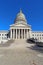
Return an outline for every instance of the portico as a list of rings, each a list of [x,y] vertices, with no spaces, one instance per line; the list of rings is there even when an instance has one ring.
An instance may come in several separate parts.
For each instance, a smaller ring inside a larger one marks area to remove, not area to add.
[[[11,29],[11,39],[25,39],[29,38],[29,29]]]

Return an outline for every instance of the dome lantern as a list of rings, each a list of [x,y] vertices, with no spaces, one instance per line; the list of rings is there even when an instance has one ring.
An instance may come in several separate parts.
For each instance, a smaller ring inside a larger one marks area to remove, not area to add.
[[[22,13],[21,7],[20,9],[20,13]]]

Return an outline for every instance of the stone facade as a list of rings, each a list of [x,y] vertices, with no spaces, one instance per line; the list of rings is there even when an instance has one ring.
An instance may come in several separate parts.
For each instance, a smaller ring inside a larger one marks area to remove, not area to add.
[[[8,40],[7,33],[8,35],[8,31],[4,30],[3,30],[1,31],[0,32],[0,44],[2,41],[5,42]]]
[[[42,41],[43,43],[43,31],[32,31],[32,38],[39,40],[37,41]]]

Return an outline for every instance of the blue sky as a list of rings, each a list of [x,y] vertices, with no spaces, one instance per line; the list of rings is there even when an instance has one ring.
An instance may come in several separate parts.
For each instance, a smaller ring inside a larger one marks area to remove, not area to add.
[[[9,30],[11,24],[13,24],[16,16],[20,9],[21,8],[26,17],[27,21],[27,23],[31,25],[32,27],[33,32],[34,30],[39,31],[43,31],[43,0],[0,0],[0,30]]]

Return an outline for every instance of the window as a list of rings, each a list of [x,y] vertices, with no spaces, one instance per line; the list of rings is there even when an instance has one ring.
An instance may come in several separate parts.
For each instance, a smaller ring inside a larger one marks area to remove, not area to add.
[[[35,35],[36,37],[36,34]]]
[[[39,34],[36,35],[39,36]]]
[[[35,34],[31,35],[34,36],[34,35]]]
[[[41,34],[40,35],[41,37]]]
[[[41,37],[40,38],[41,40]]]
[[[4,35],[7,36],[7,34]]]
[[[2,36],[4,35],[3,33]]]
[[[43,37],[43,34],[42,35]]]
[[[5,36],[4,39],[7,39]]]
[[[2,38],[3,40],[3,37]]]

